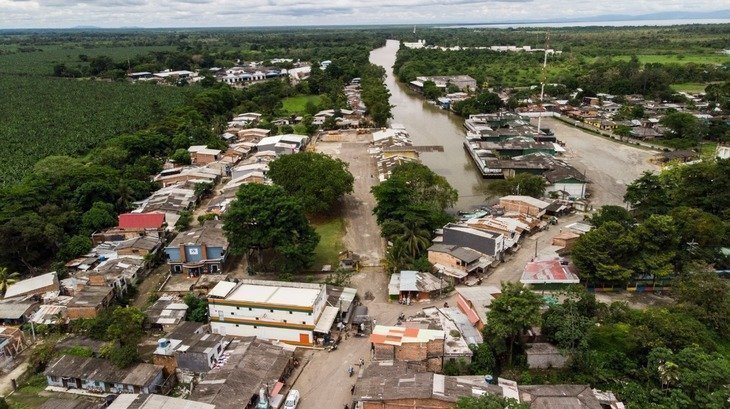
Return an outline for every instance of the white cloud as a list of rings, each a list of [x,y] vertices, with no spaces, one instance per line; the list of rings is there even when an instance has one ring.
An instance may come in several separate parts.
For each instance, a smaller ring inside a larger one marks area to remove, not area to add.
[[[68,27],[78,25],[94,25],[102,27],[136,26],[151,27],[187,26],[191,27],[222,26],[313,25],[352,24],[476,23],[485,22],[543,20],[586,17],[608,14],[634,15],[670,11],[708,11],[716,9],[720,3],[703,0],[619,0],[596,2],[580,0],[323,0],[170,0],[163,2],[147,0],[0,0],[0,28],[17,28]]]

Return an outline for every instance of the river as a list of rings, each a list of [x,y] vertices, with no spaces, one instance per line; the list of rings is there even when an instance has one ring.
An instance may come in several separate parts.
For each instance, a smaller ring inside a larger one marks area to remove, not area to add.
[[[393,67],[400,42],[396,40],[388,40],[385,46],[371,51],[370,62],[383,67],[386,72],[385,83],[391,94],[390,104],[394,106],[392,110],[393,117],[392,122],[404,125],[409,133],[414,145],[442,145],[445,152],[421,153],[421,162],[438,174],[444,176],[459,193],[459,199],[455,208],[462,210],[468,210],[485,203],[486,198],[484,191],[487,181],[482,178],[471,158],[463,147],[465,132],[462,118],[427,102],[405,85],[397,81],[393,72]]]

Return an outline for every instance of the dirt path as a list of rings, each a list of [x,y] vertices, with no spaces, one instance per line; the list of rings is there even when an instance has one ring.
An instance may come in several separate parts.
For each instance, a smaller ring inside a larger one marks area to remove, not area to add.
[[[25,360],[9,372],[0,376],[0,396],[5,397],[13,391],[12,384],[12,379],[19,379],[28,369],[27,354],[24,354],[21,356],[15,358]]]
[[[587,176],[591,182],[589,189],[592,194],[591,200],[596,208],[605,204],[623,205],[623,197],[626,191],[626,186],[636,179],[645,171],[652,171],[660,169],[649,161],[657,152],[619,143],[600,137],[551,118],[545,118],[543,125],[551,128],[559,140],[565,142],[567,151],[564,156],[565,160]]]
[[[358,135],[354,133],[343,133],[337,142],[318,141],[316,145],[316,151],[341,159],[349,164],[349,170],[355,178],[353,193],[344,198],[343,207],[341,212],[346,223],[346,230],[343,240],[344,247],[361,256],[361,264],[365,266],[374,266],[379,265],[384,253],[384,244],[380,234],[380,229],[372,212],[376,204],[375,199],[370,192],[373,185],[377,183],[375,162],[367,152],[372,136],[368,134]]]

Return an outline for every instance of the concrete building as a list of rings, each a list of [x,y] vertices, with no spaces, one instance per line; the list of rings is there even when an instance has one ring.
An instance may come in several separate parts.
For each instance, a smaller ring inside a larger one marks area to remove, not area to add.
[[[217,149],[209,149],[204,145],[194,145],[187,148],[190,155],[192,164],[197,165],[203,165],[211,163],[220,160],[222,151]]]
[[[580,280],[573,266],[569,265],[567,261],[563,261],[557,259],[553,260],[535,261],[526,264],[520,282],[524,284],[532,285],[551,284],[578,284]]]
[[[470,274],[479,274],[485,271],[492,261],[485,255],[472,249],[455,245],[448,245],[437,243],[428,248],[428,259],[439,272],[455,279],[457,283],[464,282]]]
[[[410,83],[416,86],[418,85],[413,83],[421,83],[420,88],[422,88],[424,82],[431,81],[435,83],[438,88],[447,88],[449,84],[453,85],[459,88],[460,91],[472,91],[476,90],[477,86],[476,80],[468,75],[457,75],[453,76],[418,76],[415,81]]]
[[[298,345],[313,345],[316,334],[328,334],[340,309],[327,305],[327,285],[255,280],[241,280],[238,284],[226,281],[220,282],[208,293],[209,313],[212,332],[220,334],[246,337],[253,336],[268,340],[275,340]]]
[[[417,367],[423,371],[441,372],[443,365],[446,337],[446,333],[441,330],[414,328],[407,328],[399,326],[388,326],[376,325],[369,338],[374,360],[383,361],[406,362],[412,367]]]
[[[111,409],[214,409],[217,407],[210,404],[174,397],[155,394],[124,394],[119,396],[106,408]]]
[[[110,304],[114,297],[114,292],[113,288],[106,286],[86,286],[76,293],[66,306],[66,313],[69,320],[81,318],[94,318],[105,308]]]
[[[222,230],[223,221],[215,220],[208,220],[202,226],[194,228],[188,231],[179,233],[175,239],[164,249],[171,272],[176,273],[184,273],[195,276],[205,273],[221,273],[227,257],[228,242]]]
[[[309,139],[307,136],[291,134],[280,135],[265,137],[258,142],[256,146],[259,152],[272,151],[278,155],[295,153],[301,151],[306,145]]]
[[[210,371],[220,359],[228,343],[222,335],[211,333],[208,325],[194,322],[184,322],[163,338],[158,341],[158,346],[153,354],[152,363],[165,367],[165,374],[168,376],[177,372],[181,372],[178,377],[180,379],[187,375],[203,373]]]

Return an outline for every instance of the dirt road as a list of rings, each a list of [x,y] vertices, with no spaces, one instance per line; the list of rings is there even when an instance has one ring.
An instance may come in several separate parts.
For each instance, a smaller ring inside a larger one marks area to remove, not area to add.
[[[645,171],[659,170],[657,166],[649,163],[649,159],[655,155],[655,151],[629,146],[597,136],[552,118],[544,118],[542,126],[551,128],[559,140],[565,142],[567,151],[564,156],[565,160],[587,176],[591,182],[589,190],[592,194],[591,200],[595,208],[608,204],[623,205],[623,197],[626,191],[626,186],[641,175]]]

